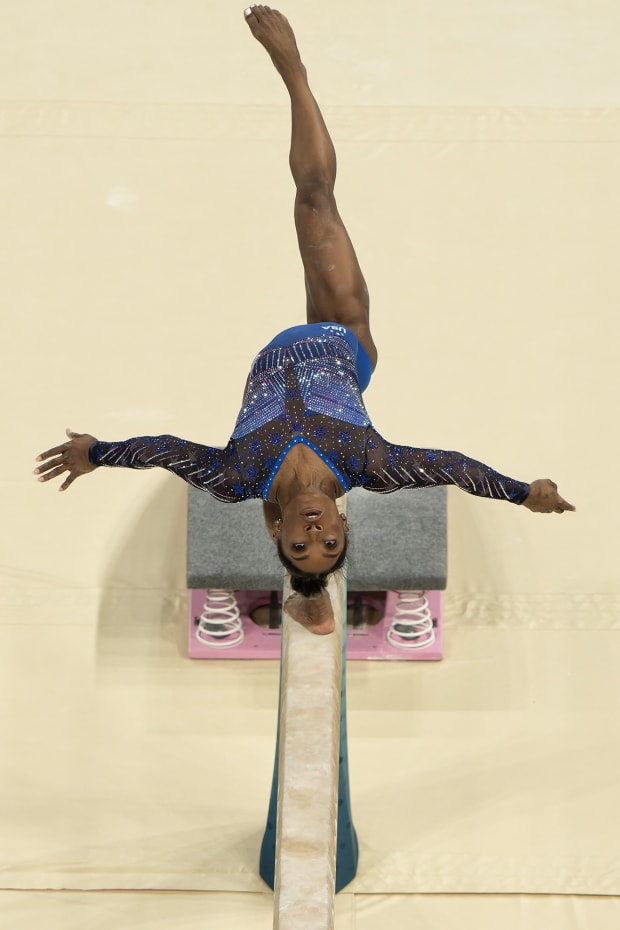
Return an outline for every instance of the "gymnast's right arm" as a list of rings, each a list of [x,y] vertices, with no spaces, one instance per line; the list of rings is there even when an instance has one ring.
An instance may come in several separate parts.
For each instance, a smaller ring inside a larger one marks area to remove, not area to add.
[[[232,500],[230,484],[223,475],[227,470],[224,466],[225,450],[193,443],[170,435],[137,437],[121,442],[101,442],[89,434],[79,434],[67,429],[67,441],[40,454],[37,458],[38,465],[34,473],[44,482],[67,474],[59,490],[64,491],[79,477],[93,471],[100,466],[128,467],[134,469],[161,467],[177,475],[190,484],[210,492],[221,499]]]

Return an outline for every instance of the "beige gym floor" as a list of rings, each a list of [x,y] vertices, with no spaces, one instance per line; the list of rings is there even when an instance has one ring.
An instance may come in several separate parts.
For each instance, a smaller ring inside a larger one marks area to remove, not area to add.
[[[359,875],[337,898],[337,929],[615,930],[620,924],[620,581],[616,466],[618,459],[620,12],[615,0],[494,0],[367,3],[292,0],[285,6],[339,153],[338,201],[369,283],[379,367],[366,396],[373,423],[391,441],[462,450],[519,479],[552,476],[577,513],[542,516],[449,490],[449,587],[445,597],[445,656],[442,663],[349,663],[348,716],[353,815],[360,842]],[[100,471],[62,494],[32,478],[35,453],[62,441],[66,426],[107,439],[165,432],[222,445],[232,429],[248,363],[275,331],[303,320],[303,284],[292,225],[292,183],[287,173],[288,105],[279,79],[231,1],[6,0],[0,45],[3,77],[0,123],[4,335],[0,368],[4,425],[0,605],[0,921],[12,930],[271,927],[273,898],[256,873],[275,750],[277,662],[191,661],[186,658],[185,485],[167,474]]]

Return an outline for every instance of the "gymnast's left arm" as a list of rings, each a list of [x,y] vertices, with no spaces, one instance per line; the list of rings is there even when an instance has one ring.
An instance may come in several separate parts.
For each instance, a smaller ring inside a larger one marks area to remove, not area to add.
[[[194,443],[170,435],[137,437],[119,442],[101,442],[89,434],[79,434],[67,429],[67,441],[40,454],[37,458],[38,465],[34,473],[44,482],[67,474],[59,490],[64,491],[79,477],[95,470],[100,466],[125,467],[136,469],[160,467],[172,472],[191,484],[209,491],[218,497],[218,479],[222,479],[224,450]]]
[[[388,492],[400,489],[452,484],[473,495],[521,504],[531,511],[544,513],[574,511],[575,507],[560,496],[555,483],[549,479],[541,479],[528,483],[503,475],[487,465],[458,452],[400,446],[379,440],[376,444],[374,469],[370,466],[364,485],[370,490]]]

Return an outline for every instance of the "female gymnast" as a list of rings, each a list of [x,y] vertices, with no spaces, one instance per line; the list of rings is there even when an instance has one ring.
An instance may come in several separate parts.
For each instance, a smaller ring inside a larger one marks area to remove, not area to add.
[[[243,12],[251,32],[268,52],[290,95],[292,119],[290,166],[296,188],[294,219],[305,276],[307,323],[282,332],[258,353],[251,367],[239,416],[229,444],[222,450],[169,436],[140,437],[118,442],[100,442],[91,435],[67,431],[68,441],[38,455],[35,473],[41,482],[67,475],[59,489],[64,492],[76,478],[104,465],[140,469],[161,466],[226,503],[261,497],[266,524],[296,593],[287,604],[290,613],[317,633],[329,633],[334,626],[325,586],[328,574],[344,564],[348,526],[336,507],[336,499],[356,485],[381,494],[403,489],[453,484],[472,494],[521,504],[533,512],[560,513],[576,509],[558,494],[556,483],[542,478],[529,484],[507,477],[460,453],[416,448],[389,443],[372,427],[361,396],[377,363],[377,351],[370,331],[368,289],[334,199],[337,155],[309,85],[292,30],[285,16],[265,5],[254,5]]]

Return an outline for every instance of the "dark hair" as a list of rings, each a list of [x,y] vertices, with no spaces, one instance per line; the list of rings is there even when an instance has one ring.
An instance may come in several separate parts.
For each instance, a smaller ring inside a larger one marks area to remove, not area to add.
[[[329,575],[341,568],[345,562],[348,546],[348,536],[345,535],[343,549],[330,571],[323,573],[308,573],[300,571],[299,567],[284,554],[280,539],[277,540],[277,550],[279,559],[289,574],[292,590],[306,597],[319,594],[326,588]]]

